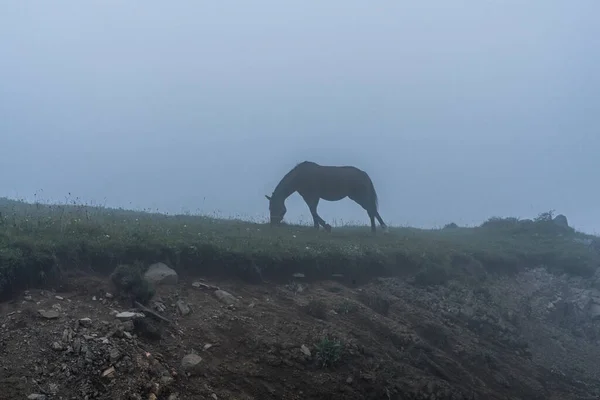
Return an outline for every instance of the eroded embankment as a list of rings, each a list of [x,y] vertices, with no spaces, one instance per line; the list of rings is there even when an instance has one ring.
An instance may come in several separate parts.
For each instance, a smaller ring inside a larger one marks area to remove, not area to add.
[[[333,280],[308,283],[301,277],[291,277],[287,284],[265,283],[253,286],[239,281],[165,279],[147,305],[150,310],[136,309],[109,291],[115,290],[107,280],[89,276],[72,277],[61,293],[35,289],[17,296],[16,301],[0,304],[0,399],[24,398],[30,395],[46,396],[34,398],[157,399],[211,398],[224,399],[500,399],[573,399],[596,398],[600,393],[597,380],[598,338],[599,327],[589,306],[594,300],[593,289],[583,289],[585,281],[552,275],[540,268],[511,277],[491,277],[476,287],[456,280],[429,287],[416,286],[398,278],[381,278],[360,287],[349,287]],[[573,314],[557,313],[562,308],[573,309]],[[572,324],[572,318],[579,318],[579,325]],[[132,310],[132,315],[116,313]]]

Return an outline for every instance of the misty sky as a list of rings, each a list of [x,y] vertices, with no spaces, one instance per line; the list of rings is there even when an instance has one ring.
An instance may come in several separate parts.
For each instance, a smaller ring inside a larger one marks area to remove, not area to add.
[[[342,0],[314,1],[39,1],[5,0],[0,3],[0,196],[62,201],[67,197],[114,206],[157,209],[168,212],[200,212],[249,218],[267,218],[267,195],[290,168],[304,159],[331,165],[354,165],[367,171],[378,189],[381,216],[390,224],[432,227],[447,223],[476,224],[493,215],[531,217],[551,209],[566,214],[573,226],[589,232],[600,232],[600,3],[596,0],[561,1],[551,0],[369,2]],[[319,212],[326,221],[369,223],[366,211],[348,199],[336,203],[321,202]],[[304,201],[296,194],[287,200],[288,220],[313,223]]]

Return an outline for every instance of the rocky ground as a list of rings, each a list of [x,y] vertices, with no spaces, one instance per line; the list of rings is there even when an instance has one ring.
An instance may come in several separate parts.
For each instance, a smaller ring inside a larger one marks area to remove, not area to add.
[[[147,310],[116,299],[107,278],[88,276],[73,278],[62,291],[31,290],[0,306],[0,399],[437,399],[600,399],[600,291],[594,287],[595,281],[552,276],[540,268],[512,277],[489,278],[476,287],[456,282],[434,287],[418,287],[398,278],[379,279],[360,287],[344,285],[334,277],[329,281],[306,283],[299,273],[286,284],[251,285],[232,281],[209,282],[196,278],[164,278]]]

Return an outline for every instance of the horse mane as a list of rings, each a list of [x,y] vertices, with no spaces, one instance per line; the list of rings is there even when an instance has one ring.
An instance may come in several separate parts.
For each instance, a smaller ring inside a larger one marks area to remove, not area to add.
[[[273,195],[280,192],[295,176],[300,168],[313,164],[316,165],[316,163],[309,161],[302,161],[297,164],[289,171],[288,171],[276,186],[273,192]]]

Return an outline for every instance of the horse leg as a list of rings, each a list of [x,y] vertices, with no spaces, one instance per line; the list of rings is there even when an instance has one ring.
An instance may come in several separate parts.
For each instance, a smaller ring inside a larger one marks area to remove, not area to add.
[[[378,212],[379,211],[375,211],[375,217],[378,221],[380,225],[384,231],[387,231],[387,225],[386,225]]]
[[[376,232],[375,217],[374,213],[371,211],[367,210],[370,219],[371,225],[371,229],[372,233],[374,233]]]
[[[363,196],[359,196],[353,195],[348,197],[354,201],[367,211],[371,224],[371,229],[372,233],[376,233],[375,217],[385,231],[387,228],[379,214],[377,210],[376,204],[374,202],[365,200]]]
[[[317,213],[317,207],[320,199],[318,197],[306,196],[301,194],[301,195],[307,204],[313,218],[315,228],[318,229],[320,225],[324,227],[327,232],[331,231],[331,226],[324,221]]]

